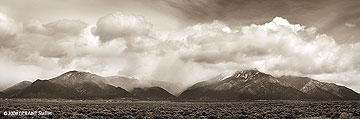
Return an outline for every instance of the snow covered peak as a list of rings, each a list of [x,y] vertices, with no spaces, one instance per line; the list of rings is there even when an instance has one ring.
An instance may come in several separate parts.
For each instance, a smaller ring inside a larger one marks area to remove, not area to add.
[[[232,77],[237,78],[242,78],[246,80],[249,79],[257,78],[267,76],[271,76],[269,75],[259,71],[256,69],[252,69],[250,70],[236,71],[232,76]]]

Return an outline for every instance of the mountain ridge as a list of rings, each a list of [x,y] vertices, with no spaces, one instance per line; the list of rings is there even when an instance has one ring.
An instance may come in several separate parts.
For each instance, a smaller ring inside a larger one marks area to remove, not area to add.
[[[264,73],[254,69],[249,70],[237,71],[229,77],[222,80],[214,83],[210,83],[196,88],[191,87],[184,91],[179,97],[183,99],[203,99],[226,100],[241,100],[245,99],[256,100],[260,99],[271,100],[286,100],[309,99],[315,99],[326,100],[330,99],[337,100],[345,100],[360,99],[360,95],[354,91],[348,88],[331,83],[322,82],[312,79],[305,77],[288,77],[284,76],[280,77],[275,77],[269,74]],[[198,84],[203,82],[199,82]]]
[[[22,90],[26,88],[32,84],[32,82],[28,81],[23,81],[21,82],[16,84],[6,89],[2,92],[2,95],[8,97],[13,97],[19,94],[19,92],[20,94]]]
[[[24,81],[14,85],[0,93],[0,97],[11,98],[118,98],[163,99],[177,99],[184,100],[188,99],[193,100],[310,100],[360,100],[360,94],[344,86],[337,85],[333,83],[327,83],[306,77],[286,76],[276,77],[259,71],[255,69],[238,71],[237,71],[230,75],[226,75],[220,74],[208,80],[198,82],[187,88],[176,97],[165,89],[164,85],[172,86],[172,84],[165,82],[156,82],[151,81],[140,84],[140,80],[132,78],[118,76],[104,77],[87,72],[73,71],[66,72],[56,77],[46,80],[37,80],[33,82]]]
[[[156,87],[160,87],[164,89],[168,92],[169,92],[173,95],[175,95],[179,94],[179,90],[181,90],[181,87],[180,87],[175,84],[169,82],[154,80],[140,80],[135,78],[131,78],[123,76],[112,76],[108,77],[105,77],[107,82],[112,85],[119,87],[121,87],[128,91],[130,91],[134,89],[135,88],[139,88]]]
[[[168,92],[164,89],[160,87],[147,87],[143,88],[135,88],[130,91],[130,92],[136,96],[141,97],[139,98],[155,99],[173,99],[177,96],[175,96]]]

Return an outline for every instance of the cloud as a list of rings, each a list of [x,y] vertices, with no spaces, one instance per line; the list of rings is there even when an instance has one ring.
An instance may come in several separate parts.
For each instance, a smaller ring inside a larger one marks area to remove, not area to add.
[[[214,20],[219,20],[232,26],[235,25],[241,25],[246,26],[252,24],[263,24],[271,20],[276,16],[284,17],[294,23],[299,23],[306,26],[312,26],[317,28],[319,33],[325,33],[328,35],[333,37],[338,44],[359,42],[358,36],[360,38],[360,27],[354,27],[350,30],[344,23],[360,24],[359,15],[360,9],[353,9],[360,7],[360,1],[350,0],[345,0],[339,1],[333,0],[330,2],[327,0],[317,0],[316,2],[310,1],[302,1],[300,2],[296,0],[280,1],[262,1],[259,5],[259,1],[249,0],[198,0],[194,1],[190,0],[169,0],[165,1],[160,1],[179,12],[173,12],[178,15],[186,25],[191,25],[199,23],[210,23]],[[333,14],[329,14],[330,11]]]
[[[37,21],[36,20],[30,21],[24,24],[24,31],[30,33],[36,33],[48,36],[53,37],[61,38],[66,37],[76,36],[83,32],[83,31],[88,25],[88,24],[82,21],[78,20],[74,20],[62,19],[64,20],[59,20],[44,24]]]
[[[17,30],[17,25],[16,25],[14,20],[10,18],[5,14],[3,14],[0,10],[0,48],[3,47],[10,47],[14,45],[12,42],[13,42],[13,38],[15,37],[15,33]]]
[[[230,62],[246,66],[250,66],[270,72],[281,72],[280,74],[288,73],[302,75],[322,74],[327,73],[344,72],[352,70],[356,68],[354,60],[352,56],[356,56],[360,53],[351,52],[355,49],[351,47],[359,47],[353,45],[337,44],[333,38],[323,34],[318,34],[315,28],[311,27],[309,28],[296,24],[291,24],[285,19],[276,16],[271,22],[261,25],[257,25],[253,24],[249,26],[237,27],[230,28],[225,24],[218,21],[208,24],[198,24],[187,29],[187,32],[190,32],[186,39],[186,45],[181,52],[181,59],[186,62],[192,62],[205,63],[210,65],[220,63],[225,63]]]
[[[71,20],[63,19],[65,20],[60,20],[48,23],[43,25],[50,33],[50,35],[60,34],[61,35],[74,35],[74,36],[78,35],[83,32],[81,31],[84,29],[88,26],[88,24],[82,21],[78,20]]]
[[[351,28],[356,27],[358,25],[350,23],[345,23],[345,26]]]
[[[10,18],[5,14],[1,12],[0,13],[0,30],[1,36],[7,34],[14,34],[15,31],[16,33],[16,28],[17,28],[13,19]]]
[[[105,42],[118,38],[125,38],[129,37],[145,35],[149,34],[152,26],[150,22],[146,21],[146,20],[143,16],[131,14],[127,14],[120,12],[115,12],[115,13],[104,16],[99,19],[96,25],[97,26],[92,29],[93,34],[98,36],[100,37],[100,41]]]
[[[84,22],[77,20],[59,20],[47,23],[42,23],[36,20],[28,21],[22,24],[18,24],[19,28],[13,35],[12,39],[2,39],[2,44],[11,44],[5,48],[1,49],[1,52],[6,52],[10,58],[12,58],[14,61],[30,63],[37,63],[41,62],[45,59],[50,58],[68,58],[73,57],[79,55],[81,47],[86,45],[86,41],[83,36],[84,30],[88,25]],[[17,27],[11,26],[15,28]]]

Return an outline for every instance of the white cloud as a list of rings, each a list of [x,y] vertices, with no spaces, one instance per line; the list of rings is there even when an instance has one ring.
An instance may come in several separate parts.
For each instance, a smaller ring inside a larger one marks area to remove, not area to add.
[[[340,45],[335,42],[334,39],[324,34],[318,34],[314,32],[314,28],[307,28],[298,24],[292,25],[285,19],[276,16],[273,21],[262,25],[257,25],[253,24],[249,26],[240,27],[236,28],[232,28],[232,32],[223,32],[222,30],[228,26],[220,22],[216,21],[210,24],[202,24],[196,25],[190,29],[191,33],[186,37],[188,45],[182,50],[181,57],[185,61],[213,64],[221,62],[232,62],[244,65],[256,64],[257,68],[271,71],[292,72],[305,75],[309,74],[330,73],[351,70],[352,65],[343,65],[347,62],[351,62],[351,58],[342,55],[349,53],[347,52],[352,50],[346,45]],[[262,66],[259,66],[259,62],[264,62]]]
[[[31,62],[37,62],[37,57],[54,58],[61,58],[70,57],[79,52],[77,52],[80,46],[84,46],[86,42],[82,35],[84,30],[87,26],[87,24],[81,21],[77,20],[60,20],[47,23],[42,23],[38,21],[33,21],[25,22],[22,27],[21,31],[16,33],[16,37],[12,40],[13,46],[4,50],[8,50],[14,54],[14,55],[9,56],[18,61]],[[26,60],[30,57],[32,57],[32,60]]]
[[[99,36],[101,41],[105,42],[108,41],[118,38],[130,37],[149,34],[152,26],[150,22],[146,21],[146,20],[143,16],[131,14],[127,14],[120,12],[115,12],[115,13],[104,16],[99,19],[96,25],[97,26],[92,29],[93,30],[93,34]]]
[[[13,19],[9,18],[5,13],[4,15],[1,11],[0,14],[0,33],[1,33],[0,35],[9,34],[13,34],[15,32],[16,28],[17,28],[15,23]]]

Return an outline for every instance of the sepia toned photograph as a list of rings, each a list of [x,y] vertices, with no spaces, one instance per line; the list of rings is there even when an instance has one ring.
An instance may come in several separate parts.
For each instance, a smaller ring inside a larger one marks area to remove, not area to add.
[[[0,119],[360,119],[360,0],[0,0]]]

